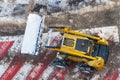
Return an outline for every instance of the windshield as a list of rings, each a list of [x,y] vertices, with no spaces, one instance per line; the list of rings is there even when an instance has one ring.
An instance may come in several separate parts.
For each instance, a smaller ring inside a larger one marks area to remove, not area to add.
[[[64,45],[72,47],[74,46],[74,39],[66,38],[64,38],[63,46]]]

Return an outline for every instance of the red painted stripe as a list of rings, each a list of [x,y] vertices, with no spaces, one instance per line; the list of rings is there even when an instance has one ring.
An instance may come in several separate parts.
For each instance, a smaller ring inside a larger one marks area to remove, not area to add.
[[[26,80],[39,80],[39,77],[41,77],[43,73],[48,66],[54,58],[55,56],[55,54],[56,52],[48,50],[47,49],[46,53],[45,53],[42,55],[40,60],[39,63],[34,66],[26,78]]]
[[[26,59],[19,55],[20,56],[15,56],[13,60],[10,64],[8,68],[7,69],[0,78],[0,80],[11,80],[19,70],[25,62],[26,60]]]
[[[0,42],[0,61],[3,57],[4,59],[4,57],[7,53],[10,47],[13,45],[14,41],[6,41],[4,42]]]
[[[62,68],[56,68],[50,75],[48,79],[49,80],[65,80],[65,75],[72,70],[73,70],[74,66],[75,68],[76,63],[75,62],[71,62],[71,63],[69,67],[64,69]]]

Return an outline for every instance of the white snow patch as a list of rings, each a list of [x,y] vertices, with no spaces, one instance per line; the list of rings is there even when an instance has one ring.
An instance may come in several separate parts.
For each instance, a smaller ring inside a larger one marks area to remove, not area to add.
[[[9,3],[9,0],[3,0],[3,1],[2,5],[1,3],[2,9],[0,13],[0,16],[5,16],[11,14],[13,10],[14,6],[13,4]]]
[[[51,7],[55,7],[64,8],[65,9],[66,8],[68,4],[67,5],[67,0],[49,0],[48,3],[49,6]]]
[[[100,76],[101,75],[94,75],[91,80],[99,80]]]

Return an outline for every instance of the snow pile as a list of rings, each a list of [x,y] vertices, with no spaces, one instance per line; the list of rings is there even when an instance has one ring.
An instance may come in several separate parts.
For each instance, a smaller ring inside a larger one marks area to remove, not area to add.
[[[39,6],[37,8],[38,12],[41,11],[39,12],[45,11],[47,13],[52,13],[62,11],[70,10],[74,9],[78,9],[89,6],[93,6],[106,4],[110,4],[113,2],[110,0],[17,0],[13,1],[9,0],[5,0],[1,1],[2,3],[0,5],[1,9],[0,16],[9,16],[13,14],[21,14],[19,13],[25,14],[25,11],[29,10],[28,9],[27,7],[29,6],[31,11],[32,7],[33,9],[33,5],[35,8],[35,4],[39,4]],[[17,6],[17,11],[16,9]]]
[[[116,26],[108,26],[106,27],[93,28],[89,29],[83,29],[82,31],[89,34],[96,34],[101,37],[105,38],[106,40],[110,40],[110,39],[114,42],[119,42],[119,40],[118,27]]]
[[[23,41],[21,51],[22,54],[26,54],[37,55],[38,53],[39,48],[39,44],[41,40],[40,39],[41,34],[42,36],[42,31],[44,27],[44,17],[42,17],[36,14],[30,14],[28,17],[28,19],[25,32]]]
[[[41,9],[44,9],[43,6],[46,6],[45,10],[49,13],[52,13],[61,11],[65,11],[68,10],[66,11],[70,10],[83,8],[89,6],[94,6],[98,5],[109,4],[113,2],[109,0],[44,0],[46,1],[41,0],[37,0],[36,3],[37,4],[41,5],[38,7],[37,6],[38,11],[41,11]]]
[[[9,0],[3,0],[3,3],[1,5],[2,9],[0,13],[0,16],[5,16],[11,14],[13,10],[14,6],[12,3],[9,3]]]
[[[14,9],[18,4],[20,4],[18,5],[23,4],[21,5],[29,4],[29,0],[17,0],[13,1],[9,0],[3,0],[2,2],[1,0],[0,8],[1,6],[0,16],[3,16],[1,17],[6,16],[11,16],[14,12],[15,14]],[[22,6],[20,6],[20,7],[21,7]],[[22,8],[22,10],[23,10],[23,9]],[[19,11],[20,11],[20,10],[19,9]]]

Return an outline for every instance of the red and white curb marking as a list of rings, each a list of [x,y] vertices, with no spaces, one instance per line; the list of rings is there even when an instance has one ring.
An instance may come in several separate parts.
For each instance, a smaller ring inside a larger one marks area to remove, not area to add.
[[[19,56],[15,56],[14,58],[7,69],[0,78],[0,80],[11,80],[19,70],[25,62],[26,60],[26,59],[20,56],[19,58]]]
[[[14,41],[6,41],[4,42],[0,42],[0,61],[3,57],[4,59],[4,57],[7,53],[10,47],[13,45]]]

